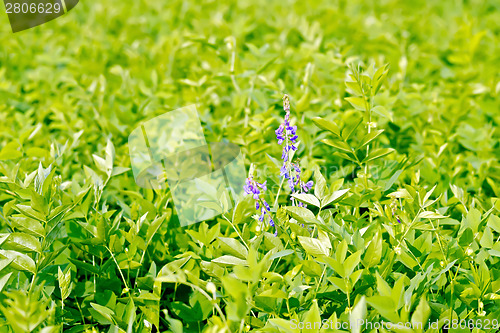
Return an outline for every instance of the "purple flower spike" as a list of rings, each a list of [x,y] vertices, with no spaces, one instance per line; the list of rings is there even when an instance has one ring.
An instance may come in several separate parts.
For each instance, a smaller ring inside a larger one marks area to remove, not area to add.
[[[248,176],[243,187],[246,194],[250,194],[256,200],[255,203],[256,210],[260,213],[258,220],[261,222],[263,222],[266,215],[269,215],[269,223],[273,228],[275,225],[273,220],[271,217],[270,212],[271,210],[269,205],[266,201],[262,196],[267,189],[266,181],[262,183],[259,183],[254,180],[252,176]]]
[[[285,112],[284,122],[275,130],[276,135],[278,140],[278,144],[283,145],[282,158],[283,164],[280,170],[280,176],[285,178],[292,193],[307,193],[313,185],[312,180],[304,184],[300,179],[301,171],[298,163],[292,163],[291,158],[291,153],[297,150],[296,144],[298,139],[297,130],[297,126],[290,124],[290,104],[288,95],[284,95],[283,100],[283,108]],[[303,203],[297,201],[297,205],[301,207],[306,207]],[[292,198],[292,204],[295,205],[296,201]]]

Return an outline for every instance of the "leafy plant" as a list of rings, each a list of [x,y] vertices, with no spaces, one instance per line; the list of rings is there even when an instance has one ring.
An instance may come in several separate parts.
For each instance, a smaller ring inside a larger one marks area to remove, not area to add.
[[[498,1],[438,2],[373,2],[349,1],[285,2],[275,1],[190,3],[178,0],[164,2],[111,0],[103,4],[84,2],[62,18],[21,33],[11,34],[8,25],[2,25],[0,65],[0,332],[323,332],[334,331],[369,332],[439,332],[445,327],[458,332],[494,332],[500,316],[500,283],[499,98],[500,87],[498,74],[499,26]],[[133,181],[127,138],[134,128],[162,113],[196,103],[208,143],[226,140],[238,144],[249,171],[246,197],[227,213],[197,224],[181,228],[169,188],[143,189]],[[368,326],[391,322],[392,328]]]

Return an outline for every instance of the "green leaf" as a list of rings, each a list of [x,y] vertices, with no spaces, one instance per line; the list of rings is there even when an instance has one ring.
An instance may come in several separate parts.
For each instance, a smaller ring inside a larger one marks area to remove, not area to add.
[[[336,288],[341,290],[344,294],[347,294],[349,292],[347,287],[346,285],[346,281],[344,278],[332,277],[328,277],[328,279]]]
[[[11,160],[21,158],[23,155],[21,151],[19,150],[20,148],[18,143],[14,142],[11,142],[6,145],[0,151],[0,161],[5,160]]]
[[[487,226],[484,230],[483,235],[480,241],[480,245],[483,247],[488,248],[492,248],[494,243],[494,238],[493,233],[492,233],[490,228],[488,227]]]
[[[315,298],[312,302],[312,306],[311,307],[305,314],[303,318],[303,322],[306,323],[321,323],[322,321],[321,314],[316,300]],[[318,324],[315,328],[313,324],[311,328],[303,327],[305,328],[301,331],[303,332],[318,333],[320,328]]]
[[[114,318],[113,320],[114,313],[112,310],[104,306],[91,302],[90,303],[91,307],[93,307],[88,310],[92,313],[99,323],[106,325],[109,325],[114,324]]]
[[[338,261],[343,264],[345,260],[348,248],[348,245],[345,239],[343,239],[339,244],[337,247],[335,254]]]
[[[382,157],[391,154],[395,150],[391,148],[378,148],[380,149],[376,149],[369,153],[361,162],[362,163],[366,163]]]
[[[352,154],[354,150],[346,143],[342,141],[338,140],[337,140],[324,139],[320,141],[322,142],[333,147],[341,150],[347,153]]]
[[[336,123],[317,117],[316,117],[312,119],[315,124],[319,127],[324,130],[326,130],[334,134],[337,138],[341,138],[341,133],[340,129],[337,125]]]
[[[333,156],[337,156],[350,161],[354,163],[359,164],[359,161],[345,153],[341,152],[334,152]],[[354,155],[355,154],[351,155],[354,156]]]
[[[8,238],[3,245],[3,248],[7,250],[14,250],[20,252],[36,252],[41,253],[41,245],[37,238],[33,236],[23,233],[15,232],[10,234]]]
[[[118,166],[118,167],[113,168],[113,170],[111,174],[111,177],[120,175],[129,171],[131,168],[126,167],[122,167]]]
[[[387,118],[391,121],[393,121],[393,119],[392,114],[384,107],[379,105],[372,108],[372,112],[373,112],[377,114]]]
[[[304,203],[309,204],[315,206],[319,208],[321,206],[320,202],[315,196],[311,194],[301,193],[295,193],[291,195],[291,196]]]
[[[10,278],[13,273],[14,272],[10,272],[0,277],[0,292],[2,292]]]
[[[398,323],[400,320],[398,313],[395,310],[396,305],[394,303],[391,297],[381,296],[373,296],[368,298],[367,299],[367,303],[372,307],[382,316],[386,319],[394,323]]]
[[[424,296],[420,298],[420,301],[411,318],[411,320],[414,329],[417,327],[425,327],[426,324],[429,317],[431,313],[431,310],[426,300],[425,294]],[[417,332],[423,332],[423,329],[418,328]]]
[[[106,162],[106,160],[102,158],[95,154],[92,155],[92,156],[96,165],[99,170],[105,173],[111,172],[112,171],[108,169]]]
[[[10,250],[0,250],[0,256],[8,259],[12,261],[11,266],[17,270],[21,270],[28,271],[35,274],[36,265],[32,258],[25,254],[16,251]]]
[[[352,90],[353,93],[358,96],[362,96],[363,94],[363,92],[360,88],[358,83],[357,82],[349,81],[345,81],[346,86],[351,90]]]
[[[156,217],[154,221],[149,225],[146,236],[146,242],[149,244],[151,241],[153,237],[159,229],[165,220],[166,216],[164,215],[160,217]]]
[[[473,232],[474,233],[478,232],[479,225],[481,221],[481,214],[478,209],[474,208],[471,208],[468,213],[466,218],[467,226],[471,228]]]
[[[40,222],[45,222],[46,217],[42,214],[34,210],[31,206],[21,205],[17,205],[15,206],[18,211],[24,215],[30,218],[32,218]]]
[[[325,196],[329,194],[328,188],[326,184],[326,181],[321,172],[319,168],[316,168],[314,172],[315,181],[314,190],[314,194],[318,199],[322,200]]]
[[[45,230],[41,223],[37,220],[32,218],[21,216],[13,216],[12,215],[11,220],[13,222],[13,226],[20,231],[26,232],[31,234],[34,236],[39,237],[43,237],[46,235]]]
[[[111,140],[108,139],[107,144],[105,150],[105,165],[108,172],[107,171],[108,176],[110,176],[112,171],[115,158],[115,149],[113,144]]]
[[[434,191],[437,186],[437,184],[433,186],[432,189],[427,192],[422,201],[422,204],[425,204],[426,202],[430,197]]]
[[[368,105],[364,98],[360,97],[346,97],[348,98],[344,98],[357,110],[364,111],[366,111],[369,106]]]
[[[363,123],[363,118],[360,118],[353,127],[352,126],[349,130],[346,128],[343,129],[341,134],[344,141],[347,142],[349,139],[360,125]]]
[[[377,130],[379,131],[374,131],[365,135],[361,141],[358,145],[356,149],[357,150],[358,150],[364,147],[374,140],[375,139],[381,134],[385,131],[383,130]]]
[[[336,180],[331,183],[330,190],[334,192],[340,190],[340,189],[344,183],[344,178],[341,178]]]
[[[474,235],[471,229],[470,228],[466,228],[463,232],[459,239],[458,243],[462,246],[469,246],[472,242],[474,239]]]
[[[11,233],[3,233],[1,234],[0,235],[0,245],[1,245],[9,238],[10,234]]]
[[[427,219],[439,219],[446,218],[446,216],[444,216],[436,212],[428,211],[422,211],[418,216],[418,218]]]
[[[168,310],[166,309],[161,310],[164,312],[166,318],[169,325],[169,329],[174,333],[183,333],[183,325],[182,321],[172,318],[168,315]]]
[[[62,301],[63,301],[69,296],[70,292],[71,274],[71,270],[67,269],[67,273],[63,273],[60,267],[58,267],[58,277],[59,289],[60,287]]]
[[[255,211],[254,209],[254,205],[252,196],[248,195],[242,200],[241,201],[240,200],[233,211],[233,223],[235,224],[239,224],[250,218]]]
[[[490,228],[494,230],[498,233],[500,234],[500,218],[497,216],[492,214],[489,218],[487,224]]]
[[[286,249],[281,251],[280,251],[273,254],[268,258],[271,260],[275,260],[273,259],[284,257],[294,253],[295,251],[290,249]]]
[[[224,237],[218,237],[218,238],[221,242],[221,247],[226,251],[232,254],[237,256],[242,259],[246,259],[248,255],[248,252],[245,246],[236,239],[232,238]]]
[[[377,232],[375,236],[371,239],[370,243],[367,248],[364,255],[363,264],[368,268],[373,267],[379,263],[382,257],[382,240],[381,233]]]
[[[100,270],[98,265],[94,265],[77,260],[72,258],[68,258],[69,261],[74,264],[77,268],[85,270],[91,273],[98,274],[99,274]]]
[[[378,271],[376,273],[377,290],[378,292],[381,296],[390,297],[391,297],[392,293],[392,290],[389,285],[382,277]]]
[[[330,204],[334,204],[338,202],[344,198],[346,196],[350,189],[342,189],[344,190],[339,190],[334,192],[322,200],[321,205],[321,207],[325,207],[329,205]]]
[[[287,211],[292,215],[292,217],[300,221],[311,223],[313,223],[317,222],[317,221],[313,213],[308,209],[303,207],[293,206],[288,206],[284,208]]]
[[[352,327],[351,332],[354,333],[358,333],[362,332],[362,327],[363,327],[360,323],[365,321],[367,312],[366,298],[363,295],[358,302],[354,307],[351,312],[349,316],[350,326]]]
[[[373,83],[372,92],[373,95],[377,94],[387,75],[389,71],[389,64],[387,64],[382,67],[379,68],[375,73],[372,80]]]
[[[313,256],[318,256],[322,255],[329,256],[329,249],[319,240],[315,238],[313,238],[302,236],[298,236],[298,239],[300,243],[304,249],[307,253]]]
[[[344,267],[341,262],[330,257],[321,257],[323,258],[318,258],[318,261],[320,261],[324,262],[330,266],[337,274],[344,278],[346,277]]]
[[[361,255],[363,251],[361,250],[360,250],[350,255],[344,262],[345,276],[346,278],[350,276],[356,267],[360,262]]]
[[[212,260],[212,262],[230,265],[239,265],[248,266],[247,261],[245,260],[240,259],[234,256],[228,255],[224,255],[222,256]]]

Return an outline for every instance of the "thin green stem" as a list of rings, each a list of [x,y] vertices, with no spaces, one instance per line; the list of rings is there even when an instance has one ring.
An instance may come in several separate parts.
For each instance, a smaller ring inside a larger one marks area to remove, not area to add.
[[[198,291],[205,297],[209,300],[216,309],[220,316],[228,331],[229,332],[231,331],[229,327],[225,317],[221,309],[217,303],[215,298],[213,298],[201,288],[191,283],[186,281],[187,282],[179,282],[180,284],[184,284]]]
[[[281,189],[283,185],[284,181],[284,179],[286,178],[282,177],[275,200],[273,207],[275,209],[277,209],[277,206],[280,193]]]
[[[232,221],[231,221],[224,215],[221,216],[234,228],[232,229],[234,229],[248,251],[249,249],[249,247],[241,235],[239,231],[235,225],[234,225]]]
[[[117,267],[121,277],[123,281],[126,288],[128,294],[131,296],[129,287],[128,286],[127,282],[119,265],[114,255],[110,249],[105,245],[105,247],[110,254]]]

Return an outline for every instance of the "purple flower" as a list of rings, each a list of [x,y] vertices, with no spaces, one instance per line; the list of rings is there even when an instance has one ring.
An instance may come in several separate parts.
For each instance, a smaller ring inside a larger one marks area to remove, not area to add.
[[[262,183],[259,183],[254,180],[252,176],[248,176],[243,187],[246,194],[250,194],[256,200],[255,205],[257,211],[261,211],[258,220],[261,222],[263,222],[266,215],[269,215],[269,224],[273,227],[275,227],[274,221],[271,217],[270,212],[271,210],[269,205],[266,201],[262,196],[267,189],[266,181]]]
[[[265,207],[268,212],[270,212],[270,207],[268,203],[264,200],[262,200]]]
[[[313,181],[308,181],[307,183],[303,183],[302,186],[303,191],[307,193],[312,187],[313,185]]]
[[[244,185],[244,190],[246,194],[253,194],[253,198],[256,200],[258,200],[261,193],[260,189],[258,188],[264,186],[263,192],[264,190],[265,192],[265,184],[259,184],[254,181],[250,178],[247,178],[246,181],[246,185]]]
[[[280,144],[281,145],[285,139],[284,134],[284,126],[282,123],[277,130],[275,132],[278,140],[278,144]]]
[[[401,222],[399,215],[396,213],[397,207],[397,202],[396,198],[393,197],[391,202],[390,205],[391,213],[392,211],[392,216],[396,216],[396,219],[398,223],[402,223]]]
[[[298,163],[292,163],[290,156],[292,152],[297,150],[296,144],[298,139],[297,130],[297,126],[292,126],[290,122],[290,104],[288,95],[284,95],[283,100],[283,108],[285,112],[284,120],[275,131],[278,142],[278,144],[282,145],[284,144],[281,157],[283,164],[280,170],[280,176],[285,178],[292,193],[301,193],[308,192],[313,185],[312,181],[304,183],[300,180],[301,170]],[[301,207],[305,206],[304,204],[299,202],[297,205]],[[292,197],[292,204],[295,205],[295,201]]]

